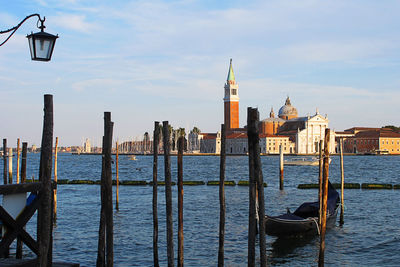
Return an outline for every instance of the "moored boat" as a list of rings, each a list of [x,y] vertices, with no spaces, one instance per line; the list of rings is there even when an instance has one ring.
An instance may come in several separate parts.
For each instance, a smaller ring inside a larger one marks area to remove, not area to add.
[[[319,234],[320,230],[318,225],[319,209],[319,202],[305,202],[297,208],[295,212],[292,213],[288,211],[288,213],[277,216],[270,216],[266,215],[265,219],[266,229],[266,234],[274,236],[293,236],[302,235]],[[335,224],[340,201],[338,193],[329,181],[328,190],[327,224],[327,228],[332,228]]]

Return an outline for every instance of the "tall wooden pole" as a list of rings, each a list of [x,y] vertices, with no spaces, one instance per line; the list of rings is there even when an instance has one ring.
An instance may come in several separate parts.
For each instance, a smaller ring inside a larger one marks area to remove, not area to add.
[[[327,209],[328,188],[329,174],[329,156],[330,134],[330,129],[326,129],[325,133],[324,152],[324,157],[323,180],[323,197],[322,210],[320,236],[320,243],[319,260],[318,265],[319,267],[323,267],[324,265],[325,240],[326,229]]]
[[[23,142],[22,145],[22,153],[21,170],[21,183],[25,183],[26,181],[26,169],[27,151],[27,142]]]
[[[119,156],[118,154],[119,150],[119,144],[117,140],[116,145],[116,210],[119,210]]]
[[[12,168],[13,158],[13,151],[11,147],[9,148],[8,157],[8,183],[11,184],[13,183],[13,172]]]
[[[322,208],[322,200],[323,182],[323,153],[322,155],[323,149],[323,140],[321,139],[319,143],[319,189],[318,193],[319,207],[319,217],[318,224],[320,230],[321,228]]]
[[[257,184],[254,171],[255,167],[254,166],[254,142],[252,142],[249,133],[250,129],[249,128],[252,123],[253,118],[253,109],[249,107],[247,111],[247,121],[248,129],[247,127],[248,134],[249,168],[249,209],[248,242],[248,266],[255,266],[255,245],[257,228],[256,215],[256,184]]]
[[[283,148],[281,144],[279,148],[280,156],[280,166],[279,164],[280,168],[280,190],[283,190],[284,188],[284,161]]]
[[[265,213],[264,192],[263,179],[261,161],[260,156],[259,133],[259,113],[257,109],[248,108],[248,126],[247,131],[249,147],[249,155],[252,154],[253,165],[254,169],[252,173],[253,173],[256,184],[256,192],[258,195],[258,201],[259,209],[258,207],[259,234],[260,256],[260,266],[266,266],[266,251],[265,228]]]
[[[163,121],[163,134],[164,156],[165,183],[166,210],[167,222],[166,226],[167,230],[167,247],[168,267],[174,267],[174,256],[173,229],[172,206],[172,200],[171,181],[170,158],[170,136],[169,127],[168,121]]]
[[[20,166],[20,140],[18,137],[17,142],[17,165],[16,176],[17,174],[16,179],[16,183],[19,184],[20,182],[20,172],[19,174]]]
[[[38,213],[38,225],[37,234],[39,246],[39,263],[41,267],[51,266],[52,258],[51,252],[52,250],[52,214],[53,216],[52,207],[52,185],[51,181],[52,171],[52,156],[53,134],[53,95],[44,95],[44,117],[40,160],[39,179],[42,184],[41,196],[41,202]]]
[[[340,225],[343,225],[344,223],[344,174],[343,155],[343,140],[344,139],[340,138],[340,159],[341,177],[341,206],[340,221]]]
[[[225,179],[226,157],[226,136],[225,125],[221,123],[221,140],[220,163],[220,170],[219,193],[220,210],[219,233],[219,239],[218,262],[218,267],[224,267],[224,250],[225,228],[225,219],[226,209],[225,198],[224,185]]]
[[[106,217],[105,196],[105,194],[106,196],[104,183],[105,177],[105,136],[103,136],[102,141],[102,162],[101,183],[101,188],[100,192],[101,202],[100,219],[99,226],[98,249],[97,259],[96,263],[96,267],[105,267],[105,239],[106,227],[105,223]]]
[[[8,175],[7,170],[7,139],[3,139],[3,181],[4,185],[7,184],[7,179]]]
[[[154,267],[158,267],[159,265],[158,252],[158,217],[157,206],[158,188],[157,190],[158,182],[157,176],[158,172],[158,149],[160,137],[160,130],[159,123],[157,120],[154,124],[153,153],[153,199],[152,203],[153,207],[153,255]]]
[[[58,168],[57,170],[58,162],[58,137],[56,137],[55,147],[54,164],[54,181],[57,185],[58,177]],[[53,214],[55,220],[57,217],[57,189],[54,189],[53,192]]]
[[[183,188],[183,160],[184,140],[184,136],[180,136],[178,139],[178,262],[177,266],[179,267],[183,267],[184,263],[184,243],[183,222],[183,197],[184,193]]]
[[[113,210],[112,185],[112,143],[113,127],[113,123],[111,120],[111,112],[104,112],[105,132],[105,184],[105,191],[106,195],[105,199],[106,213],[106,267],[113,267]]]

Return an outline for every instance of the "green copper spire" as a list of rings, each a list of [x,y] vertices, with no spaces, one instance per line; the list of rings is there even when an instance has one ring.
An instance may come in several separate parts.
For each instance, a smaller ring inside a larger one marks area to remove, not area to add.
[[[235,81],[235,77],[233,72],[232,63],[232,59],[230,59],[230,65],[228,74],[227,81]]]

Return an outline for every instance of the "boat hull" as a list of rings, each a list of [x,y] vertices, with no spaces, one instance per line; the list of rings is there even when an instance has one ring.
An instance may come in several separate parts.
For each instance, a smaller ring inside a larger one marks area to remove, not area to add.
[[[288,219],[273,217],[266,215],[265,218],[265,224],[266,234],[273,236],[293,236],[310,235],[314,235],[319,234],[320,230],[318,226],[318,217],[310,217],[305,219],[299,220]],[[327,217],[327,228],[333,228],[335,225],[337,216],[338,208],[336,208],[335,212]]]

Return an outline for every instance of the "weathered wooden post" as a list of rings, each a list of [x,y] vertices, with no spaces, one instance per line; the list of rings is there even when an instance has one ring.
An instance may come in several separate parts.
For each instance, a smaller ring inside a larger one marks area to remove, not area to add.
[[[53,222],[52,201],[52,184],[51,180],[52,172],[52,155],[53,133],[53,96],[48,94],[44,95],[44,117],[40,159],[39,176],[39,180],[42,184],[41,195],[41,203],[38,212],[38,222],[37,235],[39,246],[39,266],[44,267],[51,266],[52,260],[52,226]]]
[[[116,210],[119,210],[119,154],[118,156],[119,149],[119,145],[117,140],[116,142]]]
[[[226,157],[226,136],[225,125],[221,123],[221,140],[220,163],[220,170],[219,193],[220,210],[219,233],[219,239],[218,262],[218,267],[224,267],[224,250],[225,228],[225,221],[226,207],[225,200],[224,185],[225,179]]]
[[[166,210],[167,222],[166,221],[167,235],[167,247],[168,267],[174,267],[174,256],[173,229],[172,206],[172,200],[171,181],[170,158],[170,137],[169,126],[168,121],[163,121],[163,134],[164,156],[165,183]]]
[[[17,162],[16,179],[16,183],[19,184],[20,182],[20,172],[19,174],[20,166],[20,140],[18,137],[17,142]]]
[[[27,151],[27,142],[23,142],[22,145],[22,155],[21,168],[20,173],[21,171],[21,183],[25,183],[26,181],[26,169]]]
[[[8,177],[7,170],[7,139],[3,139],[3,181],[4,185],[7,184],[7,175]]]
[[[344,223],[344,174],[343,155],[343,140],[344,139],[340,138],[340,159],[341,177],[341,206],[340,221],[340,225],[343,225]]]
[[[256,200],[256,189],[258,192],[258,199],[259,207],[258,211],[259,223],[259,232],[260,254],[260,266],[266,266],[266,253],[265,230],[265,216],[264,193],[263,179],[260,156],[259,135],[259,115],[258,110],[248,107],[247,133],[248,137],[249,159],[249,174],[250,178],[249,187],[250,187],[249,192],[250,201],[249,208],[249,231],[248,266],[255,266],[255,243],[257,226],[256,225],[256,218],[255,214],[256,210],[255,204]]]
[[[184,243],[183,222],[183,197],[184,193],[183,188],[183,160],[184,140],[184,136],[180,136],[178,139],[178,262],[177,266],[179,267],[183,267],[184,263]]]
[[[112,147],[113,121],[111,122],[111,112],[104,112],[104,128],[103,145],[102,154],[103,158],[102,163],[101,195],[102,202],[100,215],[99,238],[98,247],[97,266],[106,266],[108,267],[113,266],[113,222],[112,177],[112,155],[111,157]]]
[[[283,190],[284,188],[284,158],[282,145],[281,144],[279,148],[280,156],[280,166],[279,164],[280,168],[280,190]]]
[[[58,171],[57,167],[58,163],[58,137],[56,137],[55,147],[54,164],[54,181],[57,185],[58,176]],[[57,188],[53,190],[53,214],[55,220],[57,217]]]
[[[320,230],[321,228],[322,208],[322,200],[323,182],[323,140],[321,139],[319,143],[319,184],[318,196],[319,204],[319,217],[318,224]]]
[[[13,151],[11,147],[10,146],[8,153],[8,174],[9,172],[8,177],[8,183],[11,184],[13,183],[13,172],[12,168],[13,156]]]
[[[105,190],[104,182],[105,176],[105,154],[104,156],[105,150],[105,136],[103,136],[102,141],[102,162],[101,183],[101,187],[100,191],[101,203],[100,217],[99,228],[98,249],[97,259],[96,263],[96,267],[103,267],[106,265],[105,262],[105,244],[106,236],[105,238],[106,231],[106,227],[105,223],[106,217],[105,196],[106,195]]]
[[[159,266],[158,251],[158,221],[157,204],[157,200],[158,188],[157,190],[158,183],[157,179],[158,169],[158,149],[160,137],[160,131],[159,122],[155,121],[154,125],[153,144],[153,199],[152,203],[153,211],[153,256],[154,266],[157,267]]]
[[[324,151],[324,155],[323,178],[323,190],[322,213],[321,220],[320,239],[320,243],[319,260],[318,265],[319,267],[323,267],[324,265],[325,238],[326,230],[327,207],[328,190],[329,172],[329,156],[330,134],[330,129],[326,129],[325,134]]]

